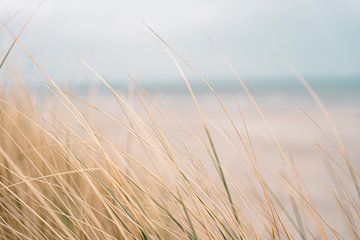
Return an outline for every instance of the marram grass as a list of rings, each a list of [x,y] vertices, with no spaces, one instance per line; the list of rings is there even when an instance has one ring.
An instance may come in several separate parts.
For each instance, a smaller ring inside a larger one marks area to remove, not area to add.
[[[189,131],[187,139],[176,130],[153,98],[141,89],[134,79],[136,108],[132,100],[111,87],[102,76],[83,60],[84,65],[106,86],[117,103],[120,114],[113,114],[101,107],[61,89],[46,71],[19,41],[25,52],[44,75],[51,97],[35,98],[25,90],[20,83],[1,88],[0,105],[0,239],[316,239],[359,239],[357,226],[360,221],[360,194],[358,181],[359,173],[352,163],[330,117],[318,96],[299,74],[295,73],[314,99],[331,129],[331,135],[322,132],[337,154],[333,155],[320,146],[316,146],[328,160],[325,165],[333,183],[328,191],[343,222],[342,226],[332,225],[313,202],[302,182],[297,169],[292,160],[268,122],[262,110],[243,81],[238,78],[255,111],[264,124],[269,136],[283,163],[283,170],[279,173],[284,189],[281,195],[276,194],[265,176],[264,168],[260,166],[246,120],[240,108],[241,125],[236,124],[234,118],[216,92],[201,74],[166,44],[162,42],[188,89],[196,110],[201,134]],[[230,124],[232,133],[226,132],[207,117],[184,71],[180,62],[192,71],[208,88],[221,110],[224,120]],[[216,136],[221,133],[246,168],[253,183],[249,192],[249,179],[234,180],[222,163],[223,159]],[[106,135],[99,127],[109,123],[114,127],[112,135],[120,135],[124,137],[122,141],[114,141],[113,136]],[[199,143],[201,150],[192,148],[193,141]],[[17,77],[9,76],[6,82],[13,82]],[[93,119],[102,119],[103,124],[95,124]],[[166,124],[159,124],[161,118]]]

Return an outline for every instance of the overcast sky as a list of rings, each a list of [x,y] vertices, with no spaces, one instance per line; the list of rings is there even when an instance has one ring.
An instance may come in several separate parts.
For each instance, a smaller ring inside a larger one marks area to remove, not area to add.
[[[178,0],[46,0],[23,35],[22,40],[34,54],[56,77],[77,79],[86,76],[84,68],[77,59],[83,58],[110,79],[125,79],[130,72],[142,80],[151,79],[163,79],[179,78],[175,68],[160,45],[151,35],[141,21],[142,19],[155,29],[158,33],[209,78],[229,77],[229,72],[219,56],[218,51],[208,39],[210,35],[221,47],[244,77],[267,77],[271,78],[288,74],[287,64],[291,64],[308,76],[329,76],[360,75],[360,0]],[[19,10],[21,11],[11,20],[9,27],[18,32],[20,26],[32,12],[39,2],[30,0],[0,0],[0,14],[2,22]],[[0,34],[3,46],[7,46],[9,42],[5,40],[6,31]]]

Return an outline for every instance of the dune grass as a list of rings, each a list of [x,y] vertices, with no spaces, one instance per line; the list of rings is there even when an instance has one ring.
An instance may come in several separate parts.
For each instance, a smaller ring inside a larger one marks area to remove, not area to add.
[[[262,120],[273,144],[283,162],[283,171],[279,174],[284,184],[283,198],[275,193],[264,176],[264,171],[259,165],[251,134],[247,127],[246,118],[239,109],[242,125],[238,126],[226,106],[205,78],[153,31],[168,54],[188,89],[198,115],[193,117],[200,120],[200,137],[194,132],[189,133],[192,139],[200,144],[207,153],[206,159],[190,146],[190,142],[182,136],[167,118],[166,114],[151,96],[144,91],[131,75],[135,89],[134,97],[140,107],[134,107],[131,100],[122,93],[113,89],[110,84],[87,63],[83,63],[108,89],[118,104],[121,117],[115,115],[85,99],[61,89],[44,68],[17,38],[6,53],[1,63],[1,71],[6,65],[5,60],[16,43],[20,46],[44,75],[51,97],[56,103],[46,110],[45,104],[37,104],[38,99],[29,93],[20,83],[3,85],[0,100],[0,239],[359,239],[358,231],[360,198],[358,180],[359,173],[353,164],[330,116],[316,93],[297,72],[293,70],[318,105],[332,132],[328,133],[323,130],[320,124],[313,121],[338,154],[334,156],[318,144],[318,148],[328,160],[325,165],[333,181],[328,191],[342,215],[346,229],[345,233],[323,216],[306,191],[294,163],[272,128],[258,103],[229,62],[229,67],[235,74],[258,115]],[[206,86],[220,108],[224,118],[231,126],[236,140],[207,118],[183,68],[189,69]],[[248,195],[246,181],[238,182],[228,174],[222,163],[223,157],[219,152],[214,132],[222,134],[247,168],[252,179],[256,184]],[[90,109],[98,117],[112,123],[120,134],[126,136],[124,141],[116,142],[99,130],[93,122],[94,115],[87,115],[83,108]],[[8,76],[7,82],[12,83],[17,76]],[[166,126],[159,123],[160,119],[165,120]],[[214,174],[209,171],[209,167],[215,169]],[[176,141],[169,137],[169,128],[172,136]]]
[[[332,194],[343,216],[350,235],[344,236],[321,215],[304,190],[296,169],[273,133],[274,144],[283,155],[284,161],[283,179],[287,186],[288,200],[278,198],[267,183],[258,165],[256,154],[244,118],[242,130],[233,123],[233,128],[240,141],[240,145],[230,138],[229,142],[242,157],[258,186],[253,189],[256,199],[246,196],[241,185],[236,185],[224,169],[214,141],[210,124],[201,108],[197,104],[204,134],[199,140],[206,150],[218,175],[217,180],[210,176],[203,162],[182,137],[177,135],[183,148],[174,145],[157,121],[157,114],[164,114],[153,99],[139,88],[136,95],[145,110],[140,112],[133,108],[125,97],[111,88],[103,79],[117,100],[125,118],[119,118],[83,99],[81,103],[111,121],[127,134],[127,140],[117,144],[96,130],[75,102],[76,96],[63,91],[52,81],[48,87],[64,108],[57,114],[43,114],[30,95],[20,87],[4,89],[0,102],[0,154],[1,158],[0,173],[1,178],[0,185],[0,234],[3,239],[258,239],[312,239],[316,237],[330,239],[358,238],[357,230],[359,199],[356,195],[358,173],[344,153],[344,148],[334,145],[344,158],[339,161],[322,149],[329,159],[328,168],[334,182]],[[223,104],[224,117],[233,120]],[[197,105],[196,95],[192,92],[193,99]]]

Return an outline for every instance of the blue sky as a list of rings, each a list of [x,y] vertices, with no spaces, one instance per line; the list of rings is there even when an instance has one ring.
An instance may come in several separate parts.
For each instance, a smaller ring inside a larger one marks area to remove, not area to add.
[[[209,78],[231,77],[231,75],[219,56],[218,51],[208,39],[208,35],[215,39],[218,44],[244,77],[252,78],[256,77],[267,78],[288,75],[287,63],[294,66],[304,74],[310,76],[339,76],[360,75],[360,1],[356,0],[223,0],[219,1],[209,0],[151,0],[116,1],[112,0],[46,0],[24,34],[22,40],[52,74],[58,78],[83,79],[88,74],[78,59],[83,58],[110,79],[126,79],[129,72],[142,80],[166,79],[179,78],[176,70],[164,51],[142,23],[141,18],[151,26],[189,61]],[[22,0],[2,0],[0,4],[0,13],[3,21],[17,11],[21,10],[9,25],[15,32],[40,1]],[[4,32],[0,34],[2,47],[6,47],[9,42]],[[20,54],[16,57],[27,64]]]

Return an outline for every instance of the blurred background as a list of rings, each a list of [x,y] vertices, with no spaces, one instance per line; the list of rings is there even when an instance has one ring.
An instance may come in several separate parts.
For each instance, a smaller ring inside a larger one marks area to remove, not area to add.
[[[134,75],[141,81],[167,84],[179,81],[179,75],[166,53],[142,22],[143,20],[156,31],[212,82],[222,82],[230,80],[234,77],[224,63],[219,52],[223,52],[240,72],[241,76],[251,82],[260,81],[288,81],[291,75],[288,70],[288,65],[294,66],[311,82],[346,83],[360,82],[360,2],[356,0],[305,0],[301,1],[279,0],[227,0],[221,1],[205,0],[193,1],[189,0],[177,1],[153,0],[116,1],[78,0],[44,1],[21,38],[24,43],[54,77],[59,80],[68,78],[73,82],[89,82],[91,78],[78,59],[83,58],[109,79],[120,84],[127,81],[129,72]],[[39,5],[41,1],[29,0],[1,0],[0,5],[1,21],[6,22],[14,33],[18,32],[26,20]],[[32,64],[20,57],[14,61],[23,62],[23,67],[30,73],[37,72]],[[6,32],[2,32],[0,40],[4,47],[9,45],[11,38]]]

